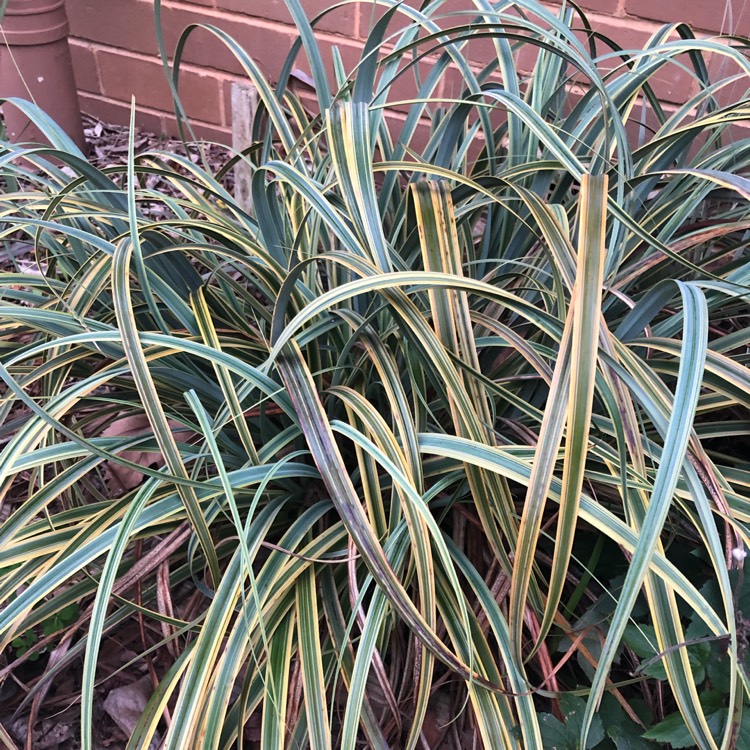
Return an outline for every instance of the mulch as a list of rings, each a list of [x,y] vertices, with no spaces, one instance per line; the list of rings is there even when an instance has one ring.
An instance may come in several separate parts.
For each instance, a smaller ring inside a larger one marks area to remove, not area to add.
[[[231,157],[230,150],[218,144],[206,142],[196,143],[186,143],[179,139],[146,131],[140,128],[136,128],[134,140],[134,151],[136,156],[151,151],[173,153],[189,157],[195,164],[201,164],[215,174]],[[91,115],[83,114],[84,133],[89,149],[88,158],[93,165],[100,169],[113,166],[126,166],[130,136],[129,126],[107,123]],[[232,189],[233,183],[230,171],[224,183],[225,187]]]

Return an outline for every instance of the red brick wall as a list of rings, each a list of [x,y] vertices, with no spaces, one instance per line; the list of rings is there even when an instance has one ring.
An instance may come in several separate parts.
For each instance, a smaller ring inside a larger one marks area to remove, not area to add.
[[[83,110],[113,123],[128,121],[131,96],[136,98],[140,125],[152,131],[175,133],[170,92],[157,53],[152,0],[67,0],[74,65]],[[274,80],[297,34],[284,0],[162,0],[165,39],[170,55],[183,28],[192,22],[216,25],[233,36]],[[750,35],[750,10],[742,13],[746,0],[577,0],[588,12],[593,27],[628,49],[640,48],[661,24],[681,20],[691,24],[696,31],[710,34],[722,31]],[[181,71],[180,93],[185,107],[198,135],[227,142],[231,131],[230,84],[244,75],[230,52],[205,30],[197,30],[188,42]],[[334,10],[315,25],[331,71],[331,48],[336,45],[348,70],[356,63],[360,47],[373,19],[373,3],[366,0]],[[671,64],[654,84],[659,95],[668,105],[682,102],[691,89],[690,76]],[[471,61],[481,65],[488,52],[487,41],[477,40],[467,47]],[[334,0],[301,0],[310,18],[332,4]],[[471,0],[447,0],[440,12],[471,11]],[[403,85],[392,92],[391,99],[409,98],[408,79],[405,75]],[[457,93],[447,76],[436,95]],[[469,16],[445,18],[447,25],[459,24]]]

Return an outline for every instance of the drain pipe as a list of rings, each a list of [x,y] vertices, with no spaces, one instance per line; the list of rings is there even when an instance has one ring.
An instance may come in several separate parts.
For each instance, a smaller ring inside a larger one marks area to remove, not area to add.
[[[5,13],[0,22],[0,97],[16,97],[32,101],[49,115],[83,151],[85,146],[81,117],[68,40],[68,23],[63,0],[8,0]],[[7,138],[14,143],[46,143],[45,139],[36,125],[12,105],[4,105],[3,114]]]

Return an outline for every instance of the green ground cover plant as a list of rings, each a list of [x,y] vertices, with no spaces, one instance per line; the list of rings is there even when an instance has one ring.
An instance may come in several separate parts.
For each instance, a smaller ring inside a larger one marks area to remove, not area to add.
[[[299,0],[287,0],[302,40],[273,85],[239,44],[218,28],[186,28],[174,54],[174,93],[183,51],[200,34],[215,34],[234,52],[260,96],[253,146],[217,172],[178,154],[131,152],[127,166],[95,169],[44,113],[15,101],[45,125],[52,147],[2,146],[0,329],[2,525],[0,529],[0,678],[19,687],[10,703],[17,715],[43,716],[63,673],[80,671],[80,747],[94,747],[93,711],[113,676],[99,661],[108,644],[126,644],[153,678],[154,690],[127,745],[146,749],[158,736],[166,748],[556,748],[750,747],[749,600],[743,569],[750,517],[749,320],[750,143],[739,126],[749,117],[747,41],[734,37],[699,39],[683,24],[664,26],[642,50],[625,50],[591,31],[584,14],[570,2],[556,15],[533,0],[477,1],[464,13],[445,13],[439,0],[417,8],[378,0],[361,62],[350,72],[336,56],[330,74]],[[693,79],[695,92],[683,107],[665,111],[651,85],[674,66]],[[240,206],[222,180],[239,158],[253,164],[252,209]],[[311,69],[317,106],[311,113],[288,82],[301,57]],[[467,48],[478,42],[493,44],[494,59],[480,71],[468,64]],[[391,117],[393,87],[407,79],[415,90],[400,118]],[[446,76],[461,77],[454,97],[436,95]],[[532,74],[519,72],[519,55],[535,50]],[[34,263],[17,260],[17,248],[30,246]]]

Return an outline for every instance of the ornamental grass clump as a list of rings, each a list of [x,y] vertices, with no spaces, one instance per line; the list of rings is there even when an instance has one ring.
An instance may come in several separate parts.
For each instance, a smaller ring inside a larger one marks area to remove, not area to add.
[[[127,167],[93,168],[43,113],[17,101],[45,126],[52,147],[2,146],[0,214],[4,259],[0,305],[3,521],[0,530],[0,622],[9,713],[35,721],[79,702],[81,748],[95,747],[94,715],[113,685],[150,675],[152,689],[127,747],[204,748],[547,748],[750,747],[750,689],[746,665],[750,594],[742,572],[750,519],[748,326],[750,145],[740,125],[750,116],[749,101],[725,93],[750,88],[745,42],[732,38],[699,39],[683,24],[664,26],[642,50],[623,50],[595,33],[572,4],[555,14],[534,0],[476,1],[466,13],[444,13],[439,0],[420,9],[378,0],[360,63],[349,72],[337,57],[330,76],[299,0],[286,0],[301,37],[274,87],[240,45],[218,28],[186,28],[174,54],[173,90],[179,98],[181,56],[196,35],[214,34],[235,54],[260,96],[252,147],[217,172],[178,154],[131,152]],[[682,107],[666,111],[651,85],[674,66],[692,78],[694,94]],[[252,209],[238,205],[222,179],[240,158],[252,165]],[[301,55],[308,60],[317,104],[313,113],[288,83]],[[493,44],[494,58],[479,71],[466,53],[478,40]],[[414,94],[394,117],[392,90],[411,80]],[[81,693],[63,698],[56,688],[73,671]],[[719,80],[709,76],[708,58],[725,61]]]

